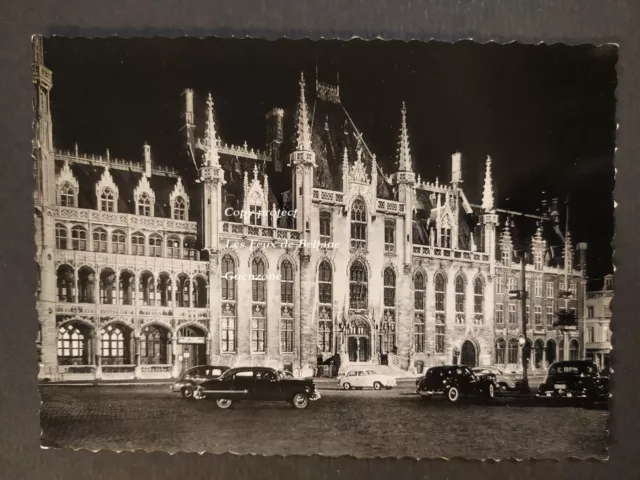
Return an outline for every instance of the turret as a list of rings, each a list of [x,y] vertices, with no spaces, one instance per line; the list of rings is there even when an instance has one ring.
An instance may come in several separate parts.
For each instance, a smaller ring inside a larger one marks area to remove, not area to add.
[[[415,175],[412,169],[409,137],[406,119],[407,112],[405,103],[403,101],[401,112],[401,124],[399,137],[398,158],[398,171],[396,175],[396,179],[398,186],[398,200],[405,204],[403,236],[402,235],[403,255],[403,262],[406,269],[411,267],[413,250],[412,245]]]

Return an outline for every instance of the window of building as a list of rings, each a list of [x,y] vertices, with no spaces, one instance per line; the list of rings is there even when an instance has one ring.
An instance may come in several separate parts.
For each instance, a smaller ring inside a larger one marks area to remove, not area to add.
[[[587,342],[593,343],[594,341],[595,343],[595,328],[592,326],[591,326],[587,328]]]
[[[145,216],[151,216],[151,200],[147,192],[145,192],[139,195],[138,202],[138,215]]]
[[[109,325],[102,331],[101,338],[101,355],[103,359],[124,361],[124,336],[122,331],[120,328]]]
[[[534,284],[534,293],[535,297],[542,297],[542,280],[540,279],[535,279]]]
[[[383,279],[383,302],[384,310],[383,327],[380,333],[380,344],[382,353],[394,352],[396,345],[396,325],[395,321],[396,283],[395,273],[392,268],[388,267],[384,270]]]
[[[495,321],[496,325],[504,325],[504,304],[500,303],[495,305]]]
[[[293,340],[294,336],[293,301],[293,289],[294,283],[293,270],[293,266],[290,261],[286,260],[281,263],[281,352],[293,352],[294,344]]]
[[[496,340],[495,349],[495,363],[498,365],[504,365],[505,363],[505,351],[506,343],[504,339],[501,338]]]
[[[484,284],[481,278],[476,278],[474,281],[474,324],[479,325],[484,324]]]
[[[577,290],[576,289],[576,282],[575,280],[571,280],[569,284],[569,290],[574,298],[575,298]]]
[[[517,290],[516,280],[515,277],[511,276],[510,276],[508,280],[508,290],[511,291]]]
[[[114,271],[110,269],[104,269],[100,274],[99,286],[100,298],[100,304],[112,304],[115,302],[116,286],[116,276]]]
[[[366,267],[360,260],[355,260],[351,266],[350,271],[350,308],[355,309],[366,309],[368,306],[368,273]]]
[[[440,231],[440,235],[441,241],[440,246],[444,248],[452,248],[451,239],[451,229],[449,228],[441,228]]]
[[[167,252],[166,254],[168,258],[176,258],[176,259],[180,258],[180,240],[176,237],[169,237],[167,240],[167,244],[166,248]]]
[[[252,260],[252,266],[252,351],[258,353],[264,353],[266,350],[266,294],[265,265],[263,260],[257,257]]]
[[[503,244],[501,247],[501,256],[502,264],[506,266],[510,266],[511,264],[511,249],[507,246]]]
[[[534,256],[534,268],[537,270],[542,270],[542,254],[538,252],[536,252],[536,253]]]
[[[547,307],[546,305],[546,317],[547,325],[551,325],[553,324],[554,316],[553,306],[548,305]]]
[[[595,317],[595,311],[594,306],[588,306],[587,309],[587,316],[588,318],[592,318]]]
[[[107,233],[105,229],[101,228],[96,228],[93,232],[93,251],[96,252],[107,253]]]
[[[132,247],[132,255],[145,256],[145,238],[143,234],[139,232],[135,232],[131,237]]]
[[[196,246],[196,239],[193,237],[186,237],[183,242],[183,255],[185,259],[193,260],[197,260],[198,258]]]
[[[71,231],[72,241],[72,250],[87,251],[87,232],[85,228],[81,226],[74,226]]]
[[[320,225],[320,242],[325,244],[331,242],[332,235],[331,234],[331,212],[325,211],[321,211],[319,219]]]
[[[262,207],[262,198],[259,193],[254,191],[249,201],[249,223],[252,225],[261,225]]]
[[[465,322],[465,280],[462,275],[457,275],[455,281],[455,322],[458,324],[464,324]]]
[[[60,193],[60,202],[61,206],[66,207],[75,207],[75,191],[73,186],[68,182],[64,182],[61,188]]]
[[[508,343],[508,349],[507,353],[508,359],[508,364],[517,364],[518,362],[518,340],[514,338],[511,338]]]
[[[508,323],[510,324],[514,324],[517,322],[516,313],[516,307],[515,303],[509,303],[508,308]]]
[[[435,353],[440,354],[444,353],[445,345],[445,330],[446,326],[445,317],[446,279],[442,273],[437,273],[435,277],[435,319],[436,323],[435,342]]]
[[[356,199],[353,203],[351,209],[351,248],[356,249],[366,249],[367,243],[367,212],[365,203],[361,199]]]
[[[112,233],[112,252],[118,254],[126,254],[126,236],[124,232],[120,230],[117,230]]]
[[[542,306],[536,305],[534,308],[534,322],[536,326],[541,326],[543,325],[542,320]]]
[[[149,238],[149,256],[156,257],[162,257],[162,237],[156,234],[152,234]]]
[[[225,255],[222,259],[221,266],[222,274],[221,283],[222,311],[221,334],[221,347],[223,353],[236,352],[236,297],[235,262],[231,256]]]
[[[395,252],[395,248],[396,238],[395,240],[396,233],[395,235],[396,222],[393,220],[385,220],[385,229],[384,233],[385,237],[385,253],[391,253]]]
[[[58,357],[64,357],[68,359],[76,359],[81,360],[84,356],[84,336],[80,330],[74,325],[67,325],[60,328],[58,332],[57,353]],[[65,363],[72,363],[70,362],[62,362]]]
[[[416,353],[425,353],[425,332],[426,328],[425,319],[425,312],[426,284],[424,276],[421,272],[417,272],[414,277],[414,349]]]
[[[100,202],[100,210],[107,212],[115,212],[115,199],[114,192],[110,188],[106,187],[101,191]]]
[[[68,249],[68,234],[67,229],[64,225],[60,224],[56,224],[55,230],[56,236],[56,249]]]
[[[605,277],[605,290],[612,290],[613,288],[613,278],[611,277]]]
[[[577,340],[573,338],[570,342],[569,347],[569,359],[570,361],[574,361],[579,359],[579,344]]]
[[[173,206],[173,218],[177,220],[186,220],[186,203],[183,197],[179,196],[175,198]]]
[[[319,267],[318,284],[319,306],[318,318],[319,324],[318,343],[321,353],[331,353],[333,350],[333,328],[332,311],[333,307],[332,282],[332,268],[328,261],[322,261]]]
[[[554,285],[553,281],[547,281],[546,284],[546,294],[547,298],[554,298]]]
[[[499,294],[503,294],[504,292],[504,277],[500,276],[497,276],[496,279],[496,293]]]
[[[147,364],[167,364],[167,356],[166,335],[158,328],[154,326],[148,326],[143,329],[140,336],[140,354],[142,363]]]
[[[528,304],[526,304],[525,313],[525,320],[527,325],[531,324],[530,323],[530,305]]]

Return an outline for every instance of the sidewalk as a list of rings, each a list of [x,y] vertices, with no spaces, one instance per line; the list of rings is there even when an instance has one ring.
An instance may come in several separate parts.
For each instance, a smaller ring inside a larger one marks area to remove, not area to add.
[[[61,386],[156,386],[173,384],[178,379],[139,379],[137,380],[98,380],[92,381],[82,380],[50,381],[39,381],[39,386],[52,386],[56,387]]]

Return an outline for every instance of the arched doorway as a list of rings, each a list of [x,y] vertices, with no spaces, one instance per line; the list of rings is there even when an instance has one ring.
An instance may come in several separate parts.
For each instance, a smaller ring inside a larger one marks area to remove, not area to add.
[[[178,331],[177,344],[178,342],[177,352],[178,358],[182,357],[182,362],[181,367],[185,370],[194,366],[207,364],[206,355],[206,334],[201,328],[194,326],[184,326]]]
[[[371,358],[371,334],[369,325],[367,321],[361,318],[357,318],[350,321],[347,331],[347,348],[349,360],[351,362],[369,362]]]
[[[542,339],[537,339],[534,345],[534,366],[537,370],[543,368],[543,359],[544,343]]]
[[[547,342],[546,347],[546,354],[547,366],[551,365],[552,363],[556,361],[557,356],[556,351],[556,344],[554,340],[550,338]]]
[[[470,340],[466,340],[463,344],[461,350],[461,364],[472,368],[477,365],[477,351],[475,346]]]

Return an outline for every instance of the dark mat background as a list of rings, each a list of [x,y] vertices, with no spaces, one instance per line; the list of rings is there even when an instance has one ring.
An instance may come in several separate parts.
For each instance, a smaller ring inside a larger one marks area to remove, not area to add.
[[[204,0],[182,1],[156,0],[104,1],[4,0],[0,9],[0,246],[0,479],[151,479],[368,478],[558,478],[640,478],[640,459],[634,434],[640,430],[638,423],[637,353],[634,348],[640,341],[639,323],[636,313],[640,308],[639,214],[640,164],[636,161],[640,148],[640,45],[639,41],[640,3],[636,0],[474,0],[378,1],[294,0],[228,1]],[[281,457],[147,453],[122,453],[40,449],[35,340],[37,329],[34,295],[36,286],[32,216],[31,105],[31,34],[76,36],[182,36],[248,36],[269,38],[375,38],[456,40],[469,37],[479,41],[538,43],[617,43],[621,46],[618,67],[618,133],[615,240],[616,294],[613,304],[614,396],[610,426],[609,462],[560,461],[490,461],[387,459],[358,460],[353,458]]]

